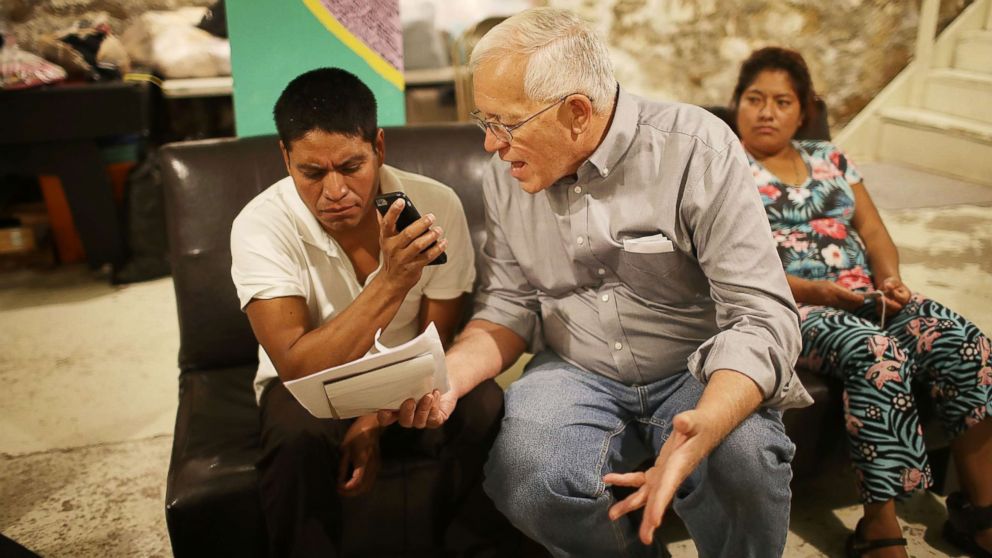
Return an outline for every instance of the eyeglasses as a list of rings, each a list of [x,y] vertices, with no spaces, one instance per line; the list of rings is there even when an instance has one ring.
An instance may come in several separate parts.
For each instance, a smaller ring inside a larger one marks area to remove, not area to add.
[[[506,125],[502,123],[494,121],[488,121],[482,118],[479,110],[472,111],[470,115],[482,130],[491,132],[496,139],[502,142],[511,143],[513,138],[512,132],[535,118],[541,114],[565,101],[568,97],[576,93],[565,96],[553,103],[541,109],[537,112],[517,123],[512,125]]]

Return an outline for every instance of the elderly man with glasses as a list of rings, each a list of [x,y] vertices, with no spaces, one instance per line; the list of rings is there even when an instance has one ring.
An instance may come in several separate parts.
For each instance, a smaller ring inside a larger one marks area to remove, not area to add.
[[[477,122],[486,130],[485,148],[495,154],[483,181],[488,235],[483,251],[482,284],[475,315],[446,357],[452,389],[428,407],[403,411],[428,413],[428,426],[440,425],[453,413],[458,397],[512,364],[526,349],[536,354],[521,378],[508,389],[502,429],[486,466],[486,492],[517,526],[557,556],[658,556],[664,551],[653,535],[670,503],[685,522],[701,556],[775,556],[783,553],[789,519],[792,444],[783,431],[781,410],[812,403],[792,369],[800,344],[797,314],[744,153],[736,137],[721,121],[695,106],[643,100],[618,87],[604,44],[582,21],[567,11],[542,8],[524,12],[497,26],[480,41],[472,55]],[[611,485],[625,487],[629,496],[618,501]],[[639,529],[628,513],[644,508]]]

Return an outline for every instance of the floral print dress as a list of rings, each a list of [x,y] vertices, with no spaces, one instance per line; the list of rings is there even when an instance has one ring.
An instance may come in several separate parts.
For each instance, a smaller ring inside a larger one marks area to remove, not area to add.
[[[872,299],[856,311],[799,303],[803,344],[799,365],[844,382],[844,418],[852,458],[863,502],[885,502],[931,486],[932,477],[911,384],[918,381],[926,383],[944,427],[954,436],[992,416],[992,344],[971,322],[935,301],[915,293],[910,301],[881,328]],[[852,185],[862,181],[860,174],[837,147],[826,141],[793,141],[810,175],[802,185],[787,185],[748,155],[753,172],[786,273],[803,279],[832,281],[852,290],[874,289],[865,246],[852,224],[856,209]]]
[[[866,259],[865,245],[851,223],[855,210],[854,195],[850,185],[863,181],[860,174],[839,149],[828,142],[820,141],[792,142],[806,164],[809,176],[803,184],[796,186],[785,184],[749,156],[753,173],[777,244],[780,257],[788,274],[811,280],[831,280],[851,289],[872,288],[871,274]]]

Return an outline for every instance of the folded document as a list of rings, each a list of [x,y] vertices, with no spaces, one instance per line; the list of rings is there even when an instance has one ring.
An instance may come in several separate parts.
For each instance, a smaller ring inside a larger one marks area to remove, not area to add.
[[[342,419],[355,417],[384,409],[397,409],[403,401],[409,398],[418,399],[436,389],[443,393],[448,389],[444,350],[435,326],[432,322],[422,334],[408,342],[393,348],[382,346],[379,341],[381,330],[376,332],[374,346],[376,351],[357,360],[334,367],[285,383],[286,387],[305,409],[316,417]]]

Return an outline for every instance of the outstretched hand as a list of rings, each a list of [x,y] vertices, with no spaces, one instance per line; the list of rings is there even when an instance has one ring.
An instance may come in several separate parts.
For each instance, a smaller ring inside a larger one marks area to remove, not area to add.
[[[637,488],[636,492],[610,507],[609,518],[614,521],[627,514],[641,508],[645,508],[639,534],[640,541],[646,545],[652,544],[655,529],[660,526],[665,512],[674,497],[676,490],[716,445],[720,437],[710,432],[700,410],[691,410],[675,415],[673,422],[673,431],[663,445],[655,464],[645,472],[621,473],[611,473],[604,476],[603,481],[609,485]]]

